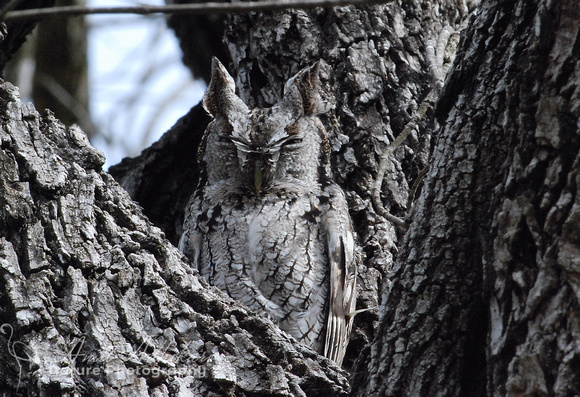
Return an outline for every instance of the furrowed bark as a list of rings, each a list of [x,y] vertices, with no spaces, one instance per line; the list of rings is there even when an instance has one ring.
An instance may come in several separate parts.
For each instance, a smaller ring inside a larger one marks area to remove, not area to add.
[[[380,306],[380,324],[375,333],[376,312],[360,313],[347,366],[373,337],[353,369],[352,395],[421,396],[577,395],[580,391],[578,344],[579,171],[579,42],[580,12],[575,1],[488,1],[466,27],[456,60],[438,106],[439,130],[435,130],[430,112],[410,141],[395,153],[382,188],[383,205],[402,217],[408,189],[420,169],[430,161],[431,169],[411,215],[413,222],[405,238],[373,209],[370,194],[382,151],[405,126],[431,85],[424,58],[425,43],[447,25],[457,26],[469,11],[463,3],[416,1],[373,7],[263,13],[228,17],[224,38],[232,61],[228,66],[249,105],[269,106],[280,98],[283,82],[301,67],[324,59],[322,82],[336,97],[335,111],[323,120],[330,134],[334,175],[346,192],[365,258],[361,271],[360,307]],[[0,369],[3,394],[142,393],[168,395],[187,390],[200,394],[235,395],[346,395],[346,374],[325,359],[291,341],[271,324],[252,315],[200,281],[182,257],[113,180],[100,170],[103,160],[75,127],[65,128],[50,115],[40,116],[31,107],[22,105],[10,85],[1,86],[2,145],[0,211],[0,303],[1,336]],[[197,170],[192,158],[207,119],[198,107],[183,119],[154,148],[116,169],[116,176],[139,198],[145,213],[161,217],[160,225],[173,242],[179,234],[184,197],[195,188]],[[437,137],[428,159],[430,132]],[[194,372],[193,376],[170,372],[173,368]],[[79,376],[74,369],[98,369]]]
[[[578,303],[578,182],[580,177],[579,96],[579,38],[580,14],[576,2],[485,1],[464,35],[437,113],[442,125],[437,135],[430,172],[413,214],[413,224],[398,256],[390,288],[386,289],[378,338],[372,343],[367,374],[364,365],[357,369],[354,395],[414,396],[437,395],[454,396],[577,395],[580,385],[578,371]]]

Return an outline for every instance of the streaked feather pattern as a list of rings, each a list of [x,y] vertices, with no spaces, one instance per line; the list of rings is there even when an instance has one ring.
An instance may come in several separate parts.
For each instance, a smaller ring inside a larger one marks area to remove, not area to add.
[[[211,284],[223,290],[251,309],[273,320],[282,329],[297,339],[340,364],[343,360],[351,329],[356,300],[356,275],[355,242],[344,192],[331,179],[329,173],[328,144],[324,127],[316,115],[331,110],[319,82],[319,64],[304,69],[287,81],[283,99],[273,107],[264,109],[249,109],[235,93],[234,80],[218,60],[214,59],[212,66],[212,78],[202,104],[213,118],[205,133],[198,156],[203,169],[203,177],[187,208],[183,234],[179,246]]]

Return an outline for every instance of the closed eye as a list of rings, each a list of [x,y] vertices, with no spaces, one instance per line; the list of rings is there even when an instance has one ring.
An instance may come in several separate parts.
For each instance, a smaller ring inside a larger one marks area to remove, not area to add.
[[[285,146],[290,145],[296,145],[302,142],[304,140],[300,138],[291,138],[287,140],[286,140],[284,144]]]

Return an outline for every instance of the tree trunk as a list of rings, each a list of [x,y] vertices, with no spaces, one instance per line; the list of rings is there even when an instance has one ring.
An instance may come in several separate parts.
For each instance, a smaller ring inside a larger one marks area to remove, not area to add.
[[[25,41],[28,34],[33,30],[36,21],[24,21],[22,22],[10,22],[8,23],[0,22],[0,70],[2,77],[7,61],[8,63],[15,53]],[[0,11],[6,12],[12,9],[17,10],[37,8],[50,7],[55,4],[55,0],[32,0],[15,2],[11,0],[0,0]]]
[[[579,297],[580,163],[579,109],[580,97],[580,10],[576,1],[486,1],[463,36],[453,70],[437,111],[441,123],[433,153],[431,170],[413,216],[414,222],[401,249],[382,305],[379,335],[357,369],[354,395],[413,396],[549,396],[571,396],[580,394]]]
[[[211,76],[211,63],[214,55],[224,62],[230,61],[227,47],[223,41],[225,15],[211,15],[172,15],[168,17],[167,22],[168,26],[172,28],[179,39],[183,55],[182,61],[191,71],[195,78],[201,78],[208,84]],[[190,1],[192,0],[166,0],[166,4],[186,4],[196,2],[200,3],[204,0]]]

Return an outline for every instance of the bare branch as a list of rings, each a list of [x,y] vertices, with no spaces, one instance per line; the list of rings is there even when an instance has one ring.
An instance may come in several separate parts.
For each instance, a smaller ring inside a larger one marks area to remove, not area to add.
[[[425,115],[434,105],[437,100],[445,78],[444,59],[444,53],[450,38],[454,31],[450,26],[445,26],[440,33],[437,41],[429,40],[426,44],[426,58],[434,83],[433,87],[402,131],[392,143],[383,151],[372,191],[371,198],[377,212],[391,222],[400,226],[404,227],[408,226],[405,221],[389,213],[384,207],[381,200],[381,189],[386,171],[387,163],[395,151],[415,128]],[[410,210],[410,205],[420,182],[428,170],[426,166],[419,175],[415,184],[413,185],[407,206],[407,210]]]
[[[68,6],[14,11],[7,13],[4,20],[12,22],[33,19],[40,19],[53,16],[77,16],[91,14],[137,14],[141,15],[160,14],[213,14],[236,13],[245,13],[255,11],[274,11],[288,9],[304,9],[320,7],[331,7],[349,5],[359,6],[389,3],[394,0],[296,0],[290,1],[269,0],[265,1],[256,1],[231,3],[209,2],[205,3],[156,6],[143,5],[139,6],[115,7],[98,7]]]
[[[411,188],[407,202],[406,209],[408,211],[410,211],[411,207],[413,204],[414,198],[419,186],[426,175],[430,168],[430,164],[427,164],[419,173],[416,179]]]
[[[21,0],[10,0],[1,8],[0,9],[0,20],[2,20],[7,13],[11,10],[16,7]]]
[[[433,105],[436,100],[439,91],[437,88],[433,88],[421,104],[409,122],[405,126],[403,130],[397,137],[383,152],[373,187],[371,198],[377,212],[391,222],[404,227],[408,226],[405,221],[389,213],[384,207],[381,200],[381,188],[386,171],[387,163],[391,157],[396,148],[398,148],[412,131],[416,128],[418,124],[427,112]]]

